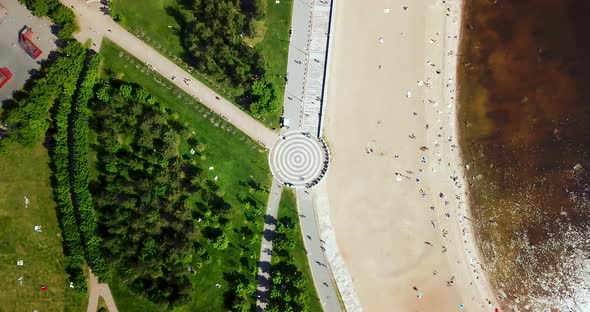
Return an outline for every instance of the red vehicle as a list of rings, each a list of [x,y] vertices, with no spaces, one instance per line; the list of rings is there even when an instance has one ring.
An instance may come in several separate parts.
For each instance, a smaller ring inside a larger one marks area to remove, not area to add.
[[[11,79],[13,75],[8,69],[9,68],[3,67],[5,68],[0,68],[0,88],[1,88]]]
[[[20,31],[19,36],[19,45],[24,49],[26,53],[34,59],[36,59],[42,54],[42,50],[37,47],[33,42],[32,40],[33,32],[31,28],[26,26]]]

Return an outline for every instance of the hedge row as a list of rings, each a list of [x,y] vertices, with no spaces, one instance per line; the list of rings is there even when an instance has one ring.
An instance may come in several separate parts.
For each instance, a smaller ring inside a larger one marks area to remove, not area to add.
[[[60,96],[53,114],[56,131],[53,137],[54,141],[54,147],[51,156],[54,173],[54,193],[58,208],[58,213],[62,229],[64,240],[64,252],[67,258],[66,272],[70,275],[70,280],[74,282],[76,290],[80,293],[87,293],[86,284],[83,272],[84,260],[84,253],[76,216],[70,192],[69,152],[68,137],[68,127],[72,104],[72,99],[76,88],[77,78],[81,71],[84,59],[81,53],[71,60],[73,70],[66,84],[62,85],[61,88],[56,88],[57,92]],[[76,62],[80,66],[74,66]]]
[[[54,138],[55,143],[52,155],[52,160],[54,172],[54,193],[58,208],[60,222],[64,239],[64,252],[68,260],[66,270],[70,275],[70,279],[74,281],[78,280],[79,273],[83,275],[82,269],[84,264],[84,253],[75,213],[70,194],[70,178],[68,164],[69,155],[68,144],[68,118],[71,111],[71,100],[64,97],[58,102],[58,107],[54,116],[57,129]],[[77,284],[75,289],[80,289]],[[82,285],[86,286],[85,281]]]
[[[78,95],[72,111],[70,126],[70,171],[72,175],[72,192],[78,213],[79,221],[79,228],[84,242],[86,258],[95,273],[102,282],[109,279],[109,270],[101,253],[101,246],[102,240],[98,235],[98,228],[94,210],[92,198],[89,189],[89,171],[88,152],[89,116],[88,103],[94,94],[93,90],[98,80],[101,59],[99,54],[92,55],[87,65],[84,79],[78,89]]]

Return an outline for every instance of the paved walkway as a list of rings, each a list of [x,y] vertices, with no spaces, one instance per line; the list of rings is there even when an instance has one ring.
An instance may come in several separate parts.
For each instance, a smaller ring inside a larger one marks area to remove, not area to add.
[[[258,286],[256,292],[256,296],[257,300],[256,305],[256,311],[264,311],[268,302],[270,294],[271,280],[270,280],[271,268],[272,248],[275,232],[280,199],[282,194],[282,183],[275,179],[273,179],[265,216],[265,221],[262,236],[261,251],[259,260],[258,281]]]
[[[269,155],[270,169],[276,179],[283,183],[287,183],[292,187],[305,187],[309,188],[318,183],[324,175],[328,167],[329,158],[326,145],[316,137],[310,134],[304,134],[300,132],[294,131],[282,135],[273,146]]]
[[[284,103],[284,115],[289,121],[291,127],[285,131],[296,130],[310,133],[318,137],[321,136],[324,83],[327,61],[328,46],[332,0],[295,0],[293,5],[292,22],[292,34],[289,49],[287,72],[287,82]]]
[[[198,81],[192,79],[187,85],[180,80],[192,76],[163,56],[151,47],[124,29],[100,11],[100,6],[96,3],[87,4],[84,0],[59,0],[65,5],[72,8],[78,18],[81,32],[75,36],[80,41],[93,40],[95,49],[99,48],[102,38],[106,37],[140,60],[153,66],[155,70],[179,88],[198,99],[206,106],[220,115],[246,134],[269,149],[278,138],[278,134],[268,129],[246,113]],[[293,22],[294,33],[292,41],[298,44],[290,47],[289,58],[289,69],[294,68],[291,63],[299,65],[305,60],[306,64],[290,72],[289,81],[293,80],[294,84],[288,84],[285,99],[286,105],[288,97],[296,95],[299,101],[300,115],[298,129],[303,125],[305,85],[318,84],[320,80],[313,78],[305,82],[309,58],[308,51],[311,43],[314,47],[312,39],[320,37],[323,30],[327,39],[327,22],[316,22],[327,18],[326,8],[320,8],[319,15],[315,16],[316,24],[322,26],[312,33],[313,6],[326,7],[331,1],[324,0],[312,2],[311,0],[296,0],[294,4]],[[313,203],[302,188],[297,193],[299,212],[309,217],[301,220],[303,236],[313,239],[304,243],[310,252],[309,258],[315,285],[325,311],[341,311],[327,263],[321,251],[319,233]],[[273,179],[263,235],[258,278],[259,284],[257,291],[257,310],[264,310],[269,294],[272,243],[282,184]],[[306,111],[312,110],[317,116],[312,118],[318,125],[305,128],[316,136],[319,127],[321,127],[320,102],[315,93],[310,93],[315,100],[311,99],[311,106],[306,107]],[[107,284],[98,284],[90,294],[97,292],[104,297],[112,311],[117,311]],[[296,50],[301,44],[305,45],[298,59],[292,56],[292,49]],[[97,295],[91,295],[88,311],[96,306],[98,299]],[[313,67],[324,66],[324,58],[320,62],[314,61]],[[323,85],[313,86],[316,91],[321,89]],[[298,106],[285,105],[285,109],[289,109]]]
[[[337,295],[336,284],[332,277],[332,273],[323,249],[326,243],[321,240],[319,235],[318,222],[313,199],[313,194],[314,190],[297,189],[297,202],[298,210],[300,215],[299,220],[304,238],[304,244],[308,254],[308,260],[317,292],[325,312],[338,312],[342,311],[340,303]]]
[[[96,312],[98,308],[99,297],[103,297],[108,308],[109,312],[118,312],[117,308],[110,290],[107,284],[99,283],[95,275],[90,270],[89,289],[88,291],[89,295],[89,300],[88,305],[87,312]]]
[[[182,78],[188,78],[192,76],[148,45],[120,26],[109,17],[100,11],[100,5],[96,3],[87,4],[84,0],[59,0],[65,5],[72,8],[78,18],[81,32],[75,36],[81,42],[91,39],[98,49],[102,37],[106,37],[140,60],[153,66],[157,72],[179,88],[198,99],[206,106],[226,119],[247,135],[268,148],[276,141],[277,134],[270,130],[246,113],[194,78],[185,85]],[[172,76],[177,78],[172,80]]]

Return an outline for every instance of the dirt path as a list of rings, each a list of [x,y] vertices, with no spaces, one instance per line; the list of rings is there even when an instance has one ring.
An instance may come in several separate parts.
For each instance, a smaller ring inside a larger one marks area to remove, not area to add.
[[[108,284],[99,283],[96,276],[90,270],[89,285],[89,300],[88,305],[87,312],[97,312],[99,297],[103,297],[106,303],[109,312],[118,312],[118,311]]]
[[[145,43],[126,30],[100,11],[100,3],[88,3],[78,0],[59,0],[65,5],[71,8],[77,16],[80,28],[80,32],[74,36],[81,42],[92,40],[94,48],[98,50],[103,37],[106,37],[143,62],[148,63],[159,73],[179,88],[196,98],[206,106],[224,118],[247,135],[268,148],[276,141],[278,134],[265,127],[252,117],[197,80],[193,79],[185,83],[184,78],[192,78],[192,76]]]

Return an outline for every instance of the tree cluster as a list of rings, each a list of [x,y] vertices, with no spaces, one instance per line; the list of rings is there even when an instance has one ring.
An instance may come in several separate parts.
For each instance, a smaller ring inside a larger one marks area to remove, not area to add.
[[[54,119],[53,130],[49,133],[54,133],[51,151],[54,191],[58,209],[58,216],[64,238],[64,253],[68,260],[66,269],[78,292],[85,292],[86,286],[83,272],[84,258],[103,281],[109,271],[100,252],[100,239],[97,235],[97,225],[88,188],[88,162],[87,157],[88,143],[83,140],[76,139],[80,134],[88,136],[88,127],[87,116],[85,124],[79,112],[86,108],[88,101],[93,96],[93,88],[97,81],[100,62],[100,57],[96,55],[91,56],[84,69],[82,67],[86,58],[86,50],[75,42],[71,42],[72,51],[83,52],[78,60],[81,65],[76,76],[70,77],[74,87],[66,86],[60,94],[52,115]],[[76,127],[83,130],[78,131]]]
[[[259,79],[254,82],[250,91],[251,97],[250,111],[255,114],[260,114],[264,115],[277,113],[280,109],[282,104],[278,96],[278,90],[276,86],[270,81],[266,79]]]
[[[254,47],[246,45],[243,37],[251,35],[252,24],[254,20],[262,18],[265,10],[262,0],[245,0],[241,1],[229,0],[188,0],[184,2],[179,15],[182,20],[183,29],[181,34],[189,61],[199,70],[220,79],[234,87],[242,88],[245,92],[240,102],[244,102],[246,107],[256,114],[273,114],[281,107],[281,103],[277,96],[277,87],[266,79],[264,70],[265,62],[262,54]]]
[[[304,248],[301,246],[297,246],[294,239],[300,233],[294,229],[296,228],[290,217],[284,217],[279,220],[277,226],[276,235],[273,244],[273,260],[278,259],[278,261],[273,264],[271,274],[271,282],[272,286],[267,311],[275,312],[284,311],[309,311],[309,291],[307,288],[307,277],[298,269],[293,260],[291,253],[294,248]]]
[[[238,2],[231,0],[186,0],[181,11],[183,22],[183,43],[189,55],[191,62],[200,70],[208,74],[218,77],[226,77],[231,85],[245,88],[249,86],[254,76],[260,77],[264,72],[262,56],[256,49],[247,46],[242,39],[248,32],[250,22],[242,11]]]
[[[100,230],[103,240],[103,250],[106,258],[133,291],[162,306],[175,306],[183,303],[190,298],[192,287],[186,268],[191,263],[199,233],[193,212],[195,194],[202,198],[212,197],[201,174],[201,170],[195,163],[183,158],[179,152],[180,137],[186,134],[186,129],[168,116],[145,89],[121,82],[104,82],[98,88],[92,108],[92,127],[96,132],[99,145],[93,147],[98,151],[98,162],[99,177],[92,187],[95,204],[99,217]]]
[[[71,10],[57,0],[18,0],[36,15],[41,16],[49,16],[58,27],[57,37],[63,40],[72,38],[73,34],[78,30],[78,26],[75,15]]]

